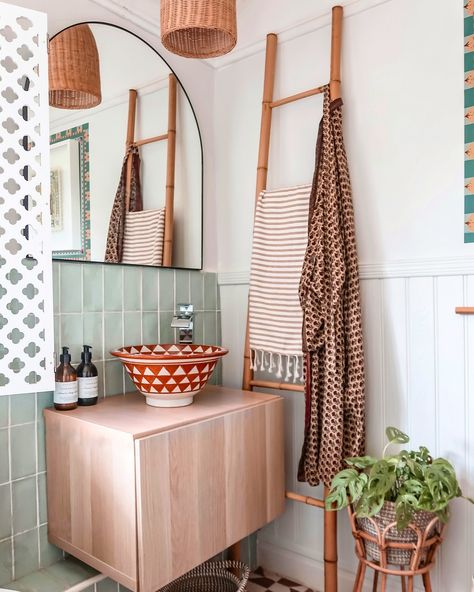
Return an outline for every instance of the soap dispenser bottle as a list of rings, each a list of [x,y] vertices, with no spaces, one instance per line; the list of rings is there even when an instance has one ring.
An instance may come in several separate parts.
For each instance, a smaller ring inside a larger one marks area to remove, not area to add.
[[[96,367],[92,362],[91,346],[84,345],[81,355],[81,362],[77,368],[78,386],[78,404],[82,406],[88,406],[95,405],[98,400],[98,372]]]
[[[55,380],[54,407],[58,410],[71,410],[77,408],[78,398],[78,384],[76,371],[71,364],[71,358],[68,347],[63,347],[60,357],[60,363],[55,372]]]

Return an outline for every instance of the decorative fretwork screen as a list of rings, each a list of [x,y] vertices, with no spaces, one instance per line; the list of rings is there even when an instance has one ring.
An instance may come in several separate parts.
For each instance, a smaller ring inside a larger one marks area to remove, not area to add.
[[[52,266],[50,240],[49,183],[49,154],[47,28],[46,14],[0,2],[0,395],[7,394],[51,390],[54,384],[53,363]]]

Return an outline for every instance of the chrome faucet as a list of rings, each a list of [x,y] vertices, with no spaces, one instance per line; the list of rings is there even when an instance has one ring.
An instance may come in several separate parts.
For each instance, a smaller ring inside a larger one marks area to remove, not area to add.
[[[183,344],[188,343],[193,343],[193,325],[194,313],[192,304],[177,304],[178,309],[173,318],[170,326],[179,330],[179,337],[178,342]]]

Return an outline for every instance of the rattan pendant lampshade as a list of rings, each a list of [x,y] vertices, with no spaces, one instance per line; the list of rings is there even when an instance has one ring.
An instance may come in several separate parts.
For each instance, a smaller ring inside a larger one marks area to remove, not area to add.
[[[181,56],[193,58],[208,58],[220,56],[232,50],[236,43],[237,39],[236,0],[161,0],[160,6],[161,38],[163,45],[171,52]]]
[[[54,37],[49,43],[49,102],[51,106],[64,109],[85,109],[97,106],[101,101],[101,90],[99,57],[96,43],[89,25],[83,24],[66,29]]]

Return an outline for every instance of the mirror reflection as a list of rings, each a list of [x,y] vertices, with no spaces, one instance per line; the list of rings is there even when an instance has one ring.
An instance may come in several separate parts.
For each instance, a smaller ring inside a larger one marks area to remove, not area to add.
[[[54,258],[88,261],[191,268],[198,269],[202,266],[202,153],[199,130],[192,107],[182,86],[164,60],[139,37],[112,25],[92,23],[73,26],[55,36],[50,43],[50,105],[51,147],[51,209]]]

